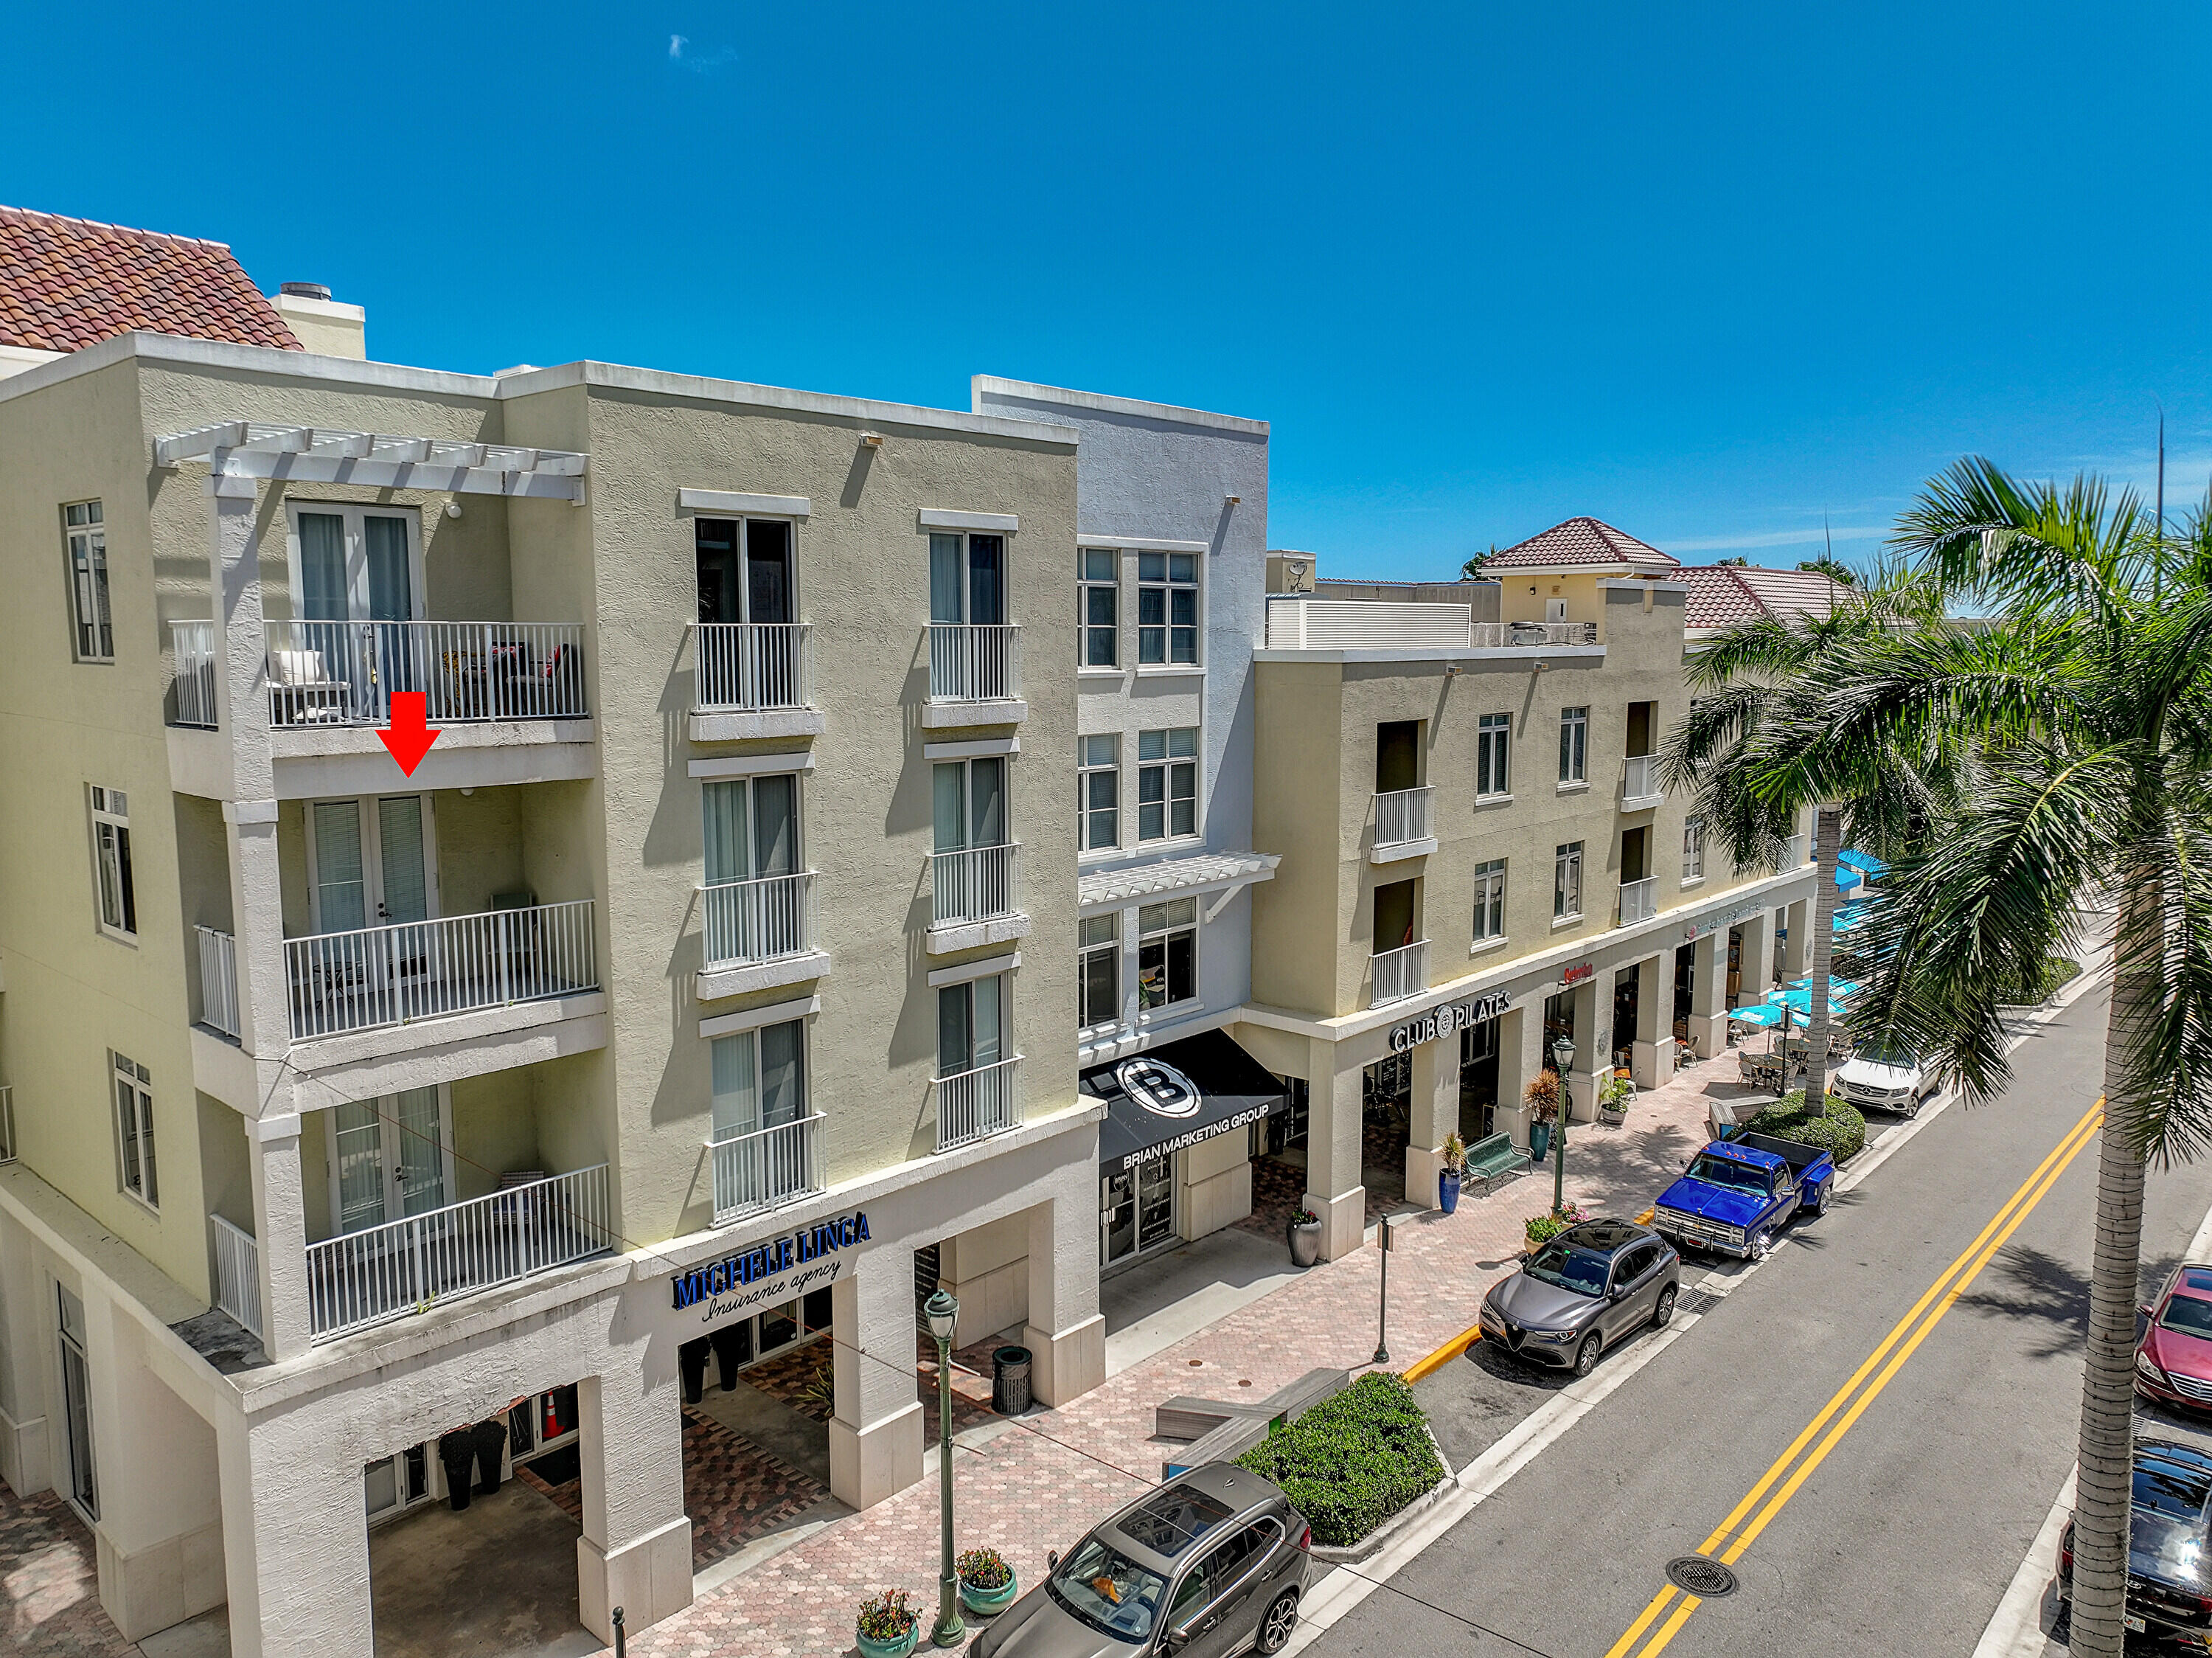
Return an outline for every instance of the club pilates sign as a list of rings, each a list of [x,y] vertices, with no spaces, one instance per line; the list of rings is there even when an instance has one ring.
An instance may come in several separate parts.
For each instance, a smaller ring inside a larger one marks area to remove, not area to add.
[[[676,1311],[696,1311],[705,1323],[734,1313],[777,1303],[836,1280],[842,1265],[842,1253],[869,1241],[871,1234],[866,1212],[856,1211],[797,1230],[709,1263],[671,1276],[672,1305]]]
[[[1462,1031],[1501,1015],[1510,1006],[1511,996],[1505,990],[1495,990],[1460,1003],[1442,1006],[1390,1030],[1389,1044],[1392,1052],[1406,1052],[1413,1048]]]

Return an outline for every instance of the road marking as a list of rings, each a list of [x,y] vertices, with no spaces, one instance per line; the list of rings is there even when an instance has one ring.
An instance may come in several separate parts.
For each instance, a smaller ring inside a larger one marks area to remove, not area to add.
[[[2103,1115],[2101,1097],[2059,1142],[1963,1253],[1951,1263],[1705,1540],[1697,1552],[1710,1555],[1726,1540],[1717,1559],[1732,1566],[1753,1544],[1844,1436],[2096,1134]],[[1606,1658],[1657,1658],[1699,1602],[1686,1595],[1647,1643],[1638,1649],[1637,1642],[1681,1592],[1670,1583],[1655,1595],[1638,1618],[1606,1654]],[[1830,1422],[1835,1423],[1808,1455],[1805,1449]]]

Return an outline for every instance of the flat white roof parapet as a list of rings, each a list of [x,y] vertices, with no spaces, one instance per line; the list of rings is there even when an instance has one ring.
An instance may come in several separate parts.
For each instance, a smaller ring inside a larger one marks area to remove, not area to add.
[[[1181,424],[1200,426],[1261,436],[1269,435],[1270,423],[1182,406],[1110,396],[1042,384],[980,375],[971,377],[971,405],[979,403],[987,393],[1027,401],[1061,405]]]

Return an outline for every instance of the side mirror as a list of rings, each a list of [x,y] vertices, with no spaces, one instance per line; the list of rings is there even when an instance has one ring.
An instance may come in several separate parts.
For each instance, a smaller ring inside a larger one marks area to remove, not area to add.
[[[1169,1629],[1162,1636],[1156,1651],[1162,1655],[1175,1653],[1188,1643],[1192,1637],[1192,1630],[1187,1625]]]
[[[2147,1318],[2154,1316],[2154,1306],[2148,1304],[2138,1305],[2137,1311],[2140,1315]]]
[[[1048,1550],[1047,1557],[1048,1571],[1057,1570],[1060,1558],[1058,1550]]]

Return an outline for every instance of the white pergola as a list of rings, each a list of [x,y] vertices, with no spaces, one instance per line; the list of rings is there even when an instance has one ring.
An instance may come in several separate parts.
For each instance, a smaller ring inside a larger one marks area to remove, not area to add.
[[[212,478],[273,479],[514,497],[563,499],[582,504],[589,456],[580,453],[329,429],[234,421],[157,437],[154,445],[154,464],[167,468],[191,460],[206,460]]]

